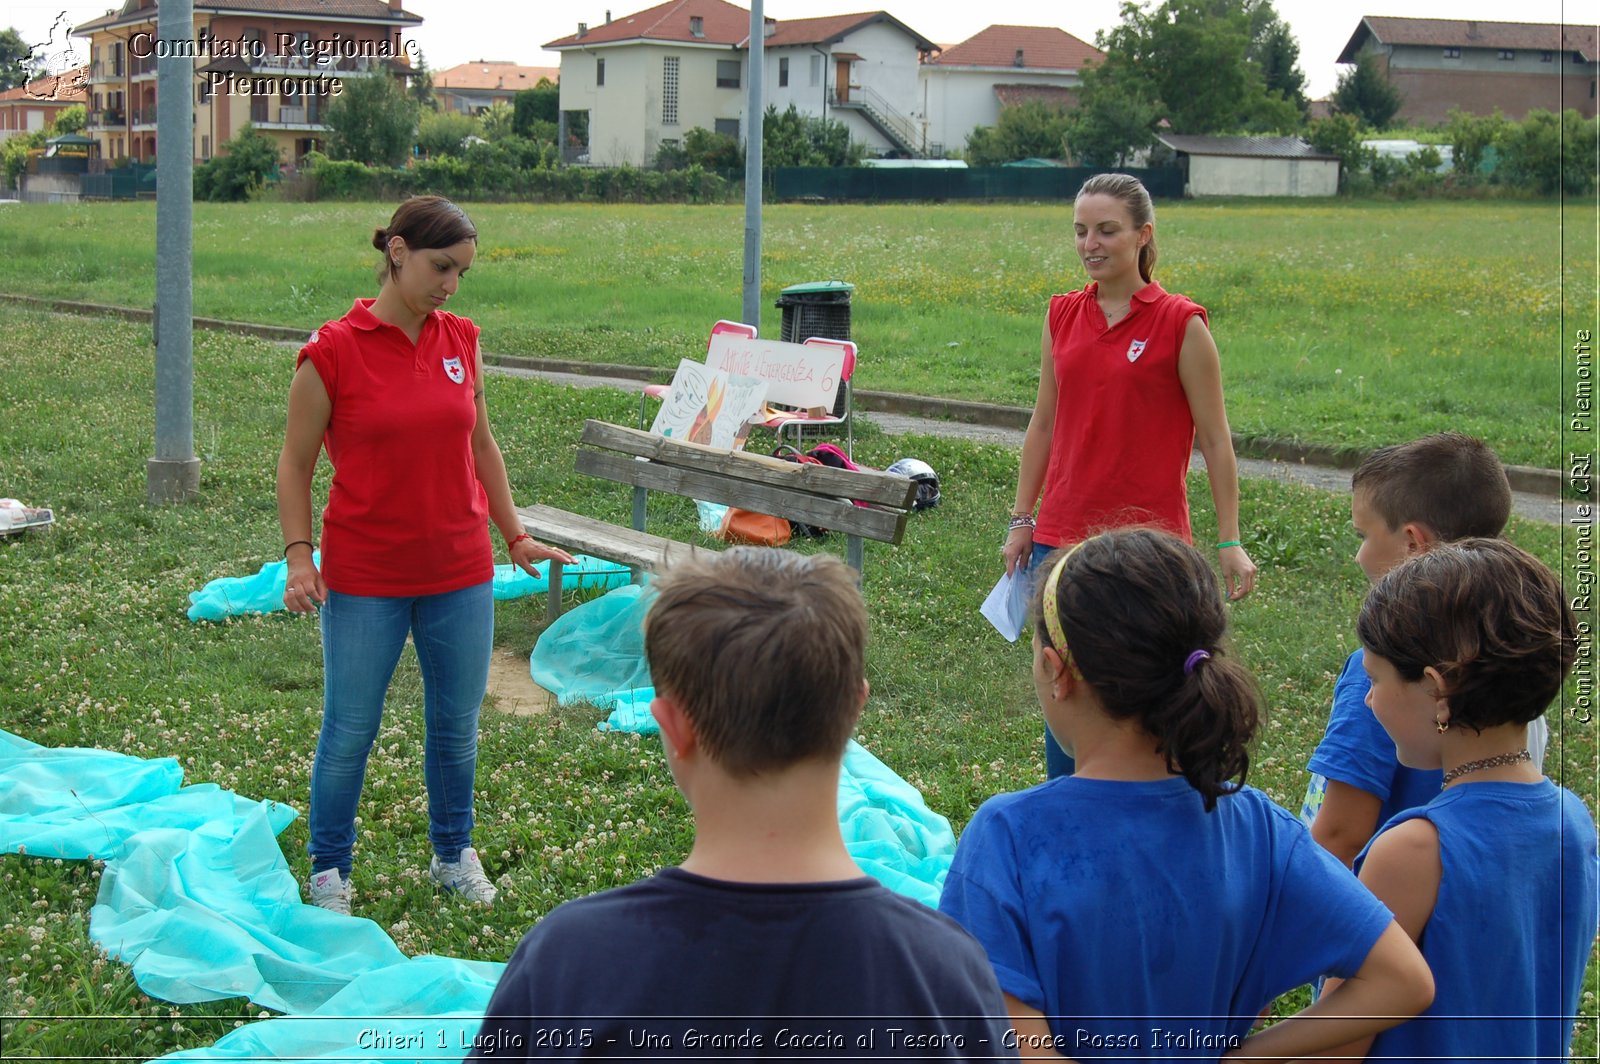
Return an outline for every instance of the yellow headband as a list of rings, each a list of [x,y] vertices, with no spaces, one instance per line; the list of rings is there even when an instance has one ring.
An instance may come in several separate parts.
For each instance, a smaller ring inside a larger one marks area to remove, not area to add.
[[[1058,611],[1058,587],[1060,577],[1069,558],[1083,545],[1081,541],[1063,553],[1052,568],[1046,580],[1040,606],[1048,636],[1053,647],[1061,655],[1065,669],[1071,673],[1077,672],[1062,626]]]

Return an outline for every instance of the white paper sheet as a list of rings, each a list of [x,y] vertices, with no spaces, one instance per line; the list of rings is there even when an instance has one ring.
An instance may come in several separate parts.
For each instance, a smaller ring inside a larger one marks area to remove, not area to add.
[[[1009,641],[1016,642],[1026,623],[1033,572],[1031,568],[1020,568],[1011,574],[1003,574],[980,608],[982,615]]]

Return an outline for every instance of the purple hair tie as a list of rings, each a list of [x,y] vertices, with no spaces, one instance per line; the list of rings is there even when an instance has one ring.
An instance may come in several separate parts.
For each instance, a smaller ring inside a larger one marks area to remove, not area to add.
[[[1183,667],[1183,671],[1186,676],[1191,675],[1200,661],[1206,660],[1211,658],[1211,654],[1203,649],[1197,649],[1189,654],[1184,663]]]

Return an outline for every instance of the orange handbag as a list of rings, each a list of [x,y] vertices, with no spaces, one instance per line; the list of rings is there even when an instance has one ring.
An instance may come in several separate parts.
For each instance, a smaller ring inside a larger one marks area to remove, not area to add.
[[[769,546],[782,546],[790,540],[791,528],[789,520],[731,506],[725,514],[719,533],[719,537],[730,543]]]

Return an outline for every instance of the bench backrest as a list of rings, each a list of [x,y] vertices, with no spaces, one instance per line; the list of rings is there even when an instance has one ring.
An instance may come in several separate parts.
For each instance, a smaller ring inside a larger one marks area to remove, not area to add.
[[[817,407],[833,409],[840,388],[853,372],[856,360],[856,346],[851,341],[811,338],[800,344],[759,338],[731,329],[723,331],[714,330],[709,340],[706,364],[712,369],[758,378],[768,382],[766,402],[801,409]]]
[[[768,456],[693,444],[590,419],[585,425],[575,467],[581,472],[640,488],[666,492],[783,517],[853,536],[899,544],[917,490],[914,480],[875,471],[852,471],[824,466],[796,464]]]

